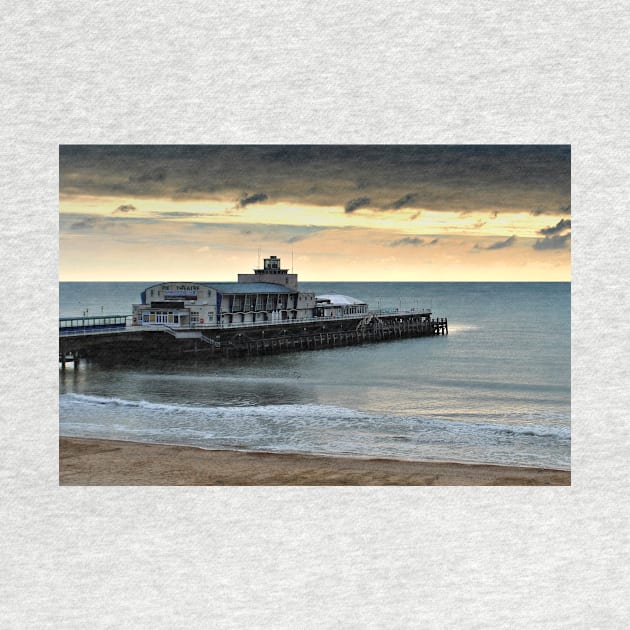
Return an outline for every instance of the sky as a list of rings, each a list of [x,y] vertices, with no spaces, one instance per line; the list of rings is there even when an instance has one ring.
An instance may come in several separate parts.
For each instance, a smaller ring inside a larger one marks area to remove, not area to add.
[[[258,266],[260,259],[274,254],[305,281],[569,281],[571,236],[570,145],[60,145],[60,277],[61,281],[149,280],[230,281]]]

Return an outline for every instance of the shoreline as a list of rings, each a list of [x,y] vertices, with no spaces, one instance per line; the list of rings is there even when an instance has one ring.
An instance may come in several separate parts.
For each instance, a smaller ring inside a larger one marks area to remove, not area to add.
[[[220,450],[210,450],[196,447],[89,438],[63,437],[59,437],[59,485],[167,485],[255,485],[259,486],[276,485],[435,485],[452,486],[475,485],[571,485],[571,472],[559,469],[481,464],[399,460],[374,457],[357,457]]]

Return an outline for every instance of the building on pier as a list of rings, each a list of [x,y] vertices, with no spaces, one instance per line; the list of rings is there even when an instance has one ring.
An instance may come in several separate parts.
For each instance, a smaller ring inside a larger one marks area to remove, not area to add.
[[[334,293],[315,296],[316,300],[315,317],[338,317],[356,315],[367,315],[368,311],[368,304],[351,297]]]
[[[238,282],[164,282],[147,287],[141,294],[141,303],[133,305],[132,324],[136,326],[163,324],[174,327],[188,327],[205,325],[218,326],[237,324],[291,321],[310,319],[315,316],[316,300],[314,293],[298,291],[297,274],[289,274],[287,269],[282,269],[280,258],[272,256],[265,259],[263,268],[254,270],[254,274],[238,274]]]

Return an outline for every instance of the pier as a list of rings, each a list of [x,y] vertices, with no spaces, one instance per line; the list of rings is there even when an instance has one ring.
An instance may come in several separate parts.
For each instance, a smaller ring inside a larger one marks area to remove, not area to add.
[[[70,361],[76,369],[83,358],[122,361],[137,361],[201,355],[212,357],[252,356],[257,355],[305,351],[386,341],[405,338],[448,334],[447,318],[433,318],[429,310],[401,312],[371,312],[358,317],[318,317],[307,320],[283,321],[270,323],[193,326],[176,328],[163,324],[152,326],[120,326],[120,319],[116,319],[116,327],[112,329],[112,317],[90,318],[89,326],[82,326],[82,318],[74,318],[73,325],[69,325],[69,318],[60,319],[59,360],[63,369]]]
[[[182,357],[192,353],[220,357],[245,356],[312,350],[405,338],[448,334],[447,318],[433,318],[430,309],[409,309],[369,310],[369,304],[363,300],[333,292],[320,295],[299,289],[297,275],[282,267],[280,259],[274,255],[264,259],[264,267],[253,269],[254,273],[238,274],[238,282],[164,282],[148,286],[141,294],[141,302],[132,305],[131,315],[114,315],[67,317],[59,319],[59,358],[62,368],[70,361],[76,367],[83,357],[111,361],[136,361]]]

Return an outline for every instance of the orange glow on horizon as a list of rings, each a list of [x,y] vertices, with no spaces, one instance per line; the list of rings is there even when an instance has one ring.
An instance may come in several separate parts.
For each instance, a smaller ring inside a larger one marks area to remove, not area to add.
[[[570,252],[569,248],[535,249],[534,244],[544,237],[539,232],[562,221],[562,216],[534,215],[529,212],[471,212],[415,210],[404,208],[394,212],[380,212],[363,208],[348,215],[342,208],[278,203],[235,208],[233,202],[185,201],[86,196],[61,199],[60,280],[235,280],[238,273],[248,271],[256,264],[258,247],[263,255],[276,254],[289,266],[293,250],[295,270],[303,281],[427,281],[568,281],[570,277]]]

